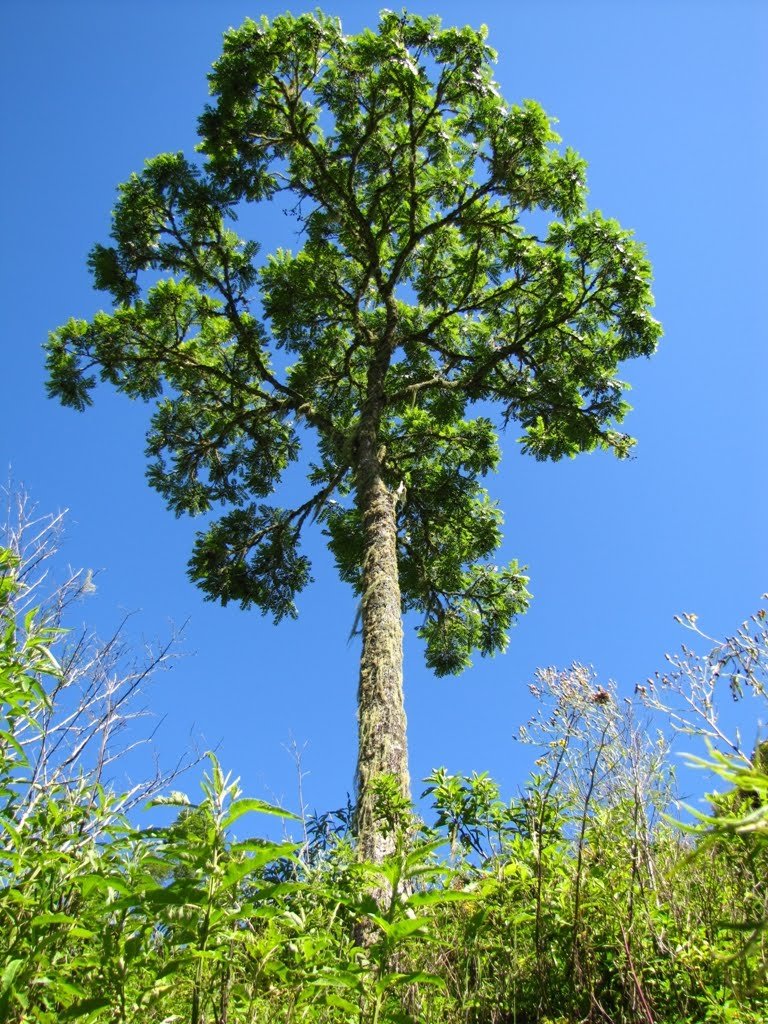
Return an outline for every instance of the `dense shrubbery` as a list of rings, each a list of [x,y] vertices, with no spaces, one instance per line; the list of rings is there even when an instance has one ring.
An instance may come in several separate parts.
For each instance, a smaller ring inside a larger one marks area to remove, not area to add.
[[[101,782],[117,720],[114,692],[105,704],[98,683],[99,647],[67,643],[58,626],[63,597],[31,611],[32,574],[17,545],[0,554],[0,1020],[12,1022],[97,1021],[124,1022],[457,1022],[755,1022],[765,1020],[768,1009],[766,937],[768,777],[763,749],[751,758],[720,727],[710,705],[715,685],[763,697],[768,639],[762,613],[704,658],[688,654],[632,703],[582,669],[541,672],[534,684],[541,710],[520,736],[540,749],[536,773],[518,797],[506,803],[485,774],[464,778],[438,770],[426,781],[431,807],[423,823],[385,781],[379,787],[379,810],[396,850],[380,867],[358,862],[345,811],[303,823],[306,842],[280,844],[248,835],[253,812],[283,813],[242,795],[212,755],[199,802],[193,803],[158,777],[134,794],[111,793]],[[730,791],[712,800],[711,816],[686,831],[664,815],[673,799],[667,741],[651,728],[650,715],[664,709],[687,732],[697,727],[714,744],[709,762],[728,783]],[[127,814],[136,798],[178,807],[169,826],[141,827],[141,814]],[[63,596],[81,594],[85,580],[75,575]],[[91,694],[85,708],[71,700],[74,679],[76,694]],[[123,673],[124,693],[141,672]],[[389,893],[377,906],[370,893]]]

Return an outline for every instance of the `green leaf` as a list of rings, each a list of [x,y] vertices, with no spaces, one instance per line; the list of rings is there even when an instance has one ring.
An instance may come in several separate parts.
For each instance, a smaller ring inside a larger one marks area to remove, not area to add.
[[[422,938],[432,937],[429,927],[431,923],[422,918],[406,918],[394,922],[390,924],[384,929],[388,940],[391,942],[397,942],[414,935],[417,935]]]
[[[21,971],[24,965],[24,960],[16,958],[7,962],[0,976],[0,995],[4,995],[11,990],[14,981]]]
[[[244,878],[255,873],[265,865],[281,858],[294,857],[296,846],[292,844],[270,844],[270,848],[262,850],[252,855],[248,856],[243,861],[234,861],[227,865],[222,878],[221,889],[228,889]]]
[[[95,873],[91,873],[80,877],[78,883],[84,896],[86,897],[96,890],[101,891],[112,891],[120,894],[124,896],[129,895],[133,890],[126,880],[120,877],[113,875],[104,875]]]
[[[459,890],[431,890],[424,892],[414,893],[405,900],[405,906],[416,908],[439,905],[454,902],[468,902],[475,901],[479,898],[480,894],[476,892],[470,892]]]
[[[31,927],[50,924],[69,923],[73,923],[77,920],[70,915],[61,912],[55,913],[45,913],[34,917],[30,922]]]
[[[361,975],[352,972],[339,969],[332,969],[325,972],[319,977],[308,980],[306,984],[312,987],[340,987],[361,992],[363,992],[363,980]]]
[[[425,972],[416,972],[387,974],[375,983],[374,990],[380,995],[394,988],[406,985],[428,985],[440,988],[447,988],[444,979],[436,975]]]
[[[104,997],[91,997],[72,1005],[59,1013],[59,1019],[66,1021],[75,1020],[86,1022],[91,1021],[96,1019],[106,1011],[111,1009],[111,999]]]
[[[294,814],[286,810],[257,799],[245,798],[235,800],[229,805],[228,812],[221,825],[222,829],[226,829],[246,813],[253,812],[277,816],[291,820],[301,820]]]
[[[330,993],[324,993],[318,1001],[323,1005],[341,1009],[348,1013],[359,1015],[359,1007],[345,999],[336,993]]]

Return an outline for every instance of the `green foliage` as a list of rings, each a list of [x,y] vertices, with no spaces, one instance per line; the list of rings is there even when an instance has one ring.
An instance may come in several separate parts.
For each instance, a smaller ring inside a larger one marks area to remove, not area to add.
[[[428,663],[439,674],[461,672],[475,650],[486,656],[505,648],[510,623],[527,607],[526,578],[516,563],[500,568],[492,559],[501,541],[501,515],[481,481],[499,465],[498,426],[518,423],[523,450],[545,460],[602,447],[625,457],[633,442],[616,428],[628,409],[616,367],[627,358],[652,354],[661,330],[650,314],[649,263],[632,234],[585,206],[585,164],[560,141],[538,104],[509,105],[498,93],[484,30],[441,28],[440,20],[384,11],[377,30],[345,36],[338,21],[321,13],[249,21],[228,32],[210,78],[213,101],[200,118],[201,164],[178,154],[160,154],[120,187],[109,245],[95,245],[89,260],[96,286],[112,295],[114,311],[67,322],[48,343],[49,392],[76,409],[89,404],[97,378],[155,406],[147,442],[148,478],[176,514],[224,512],[198,536],[189,571],[209,599],[257,606],[277,619],[296,614],[295,597],[311,580],[309,561],[299,550],[302,528],[316,518],[322,521],[342,577],[363,594],[361,496],[363,437],[375,437],[377,471],[398,501],[397,528],[402,608],[420,613]],[[300,247],[259,258],[259,246],[233,230],[238,211],[269,201],[281,202],[295,219]],[[305,502],[291,509],[270,499],[310,432],[318,444]],[[541,210],[553,219],[548,228],[538,228]]]
[[[174,812],[170,823],[138,828],[121,813],[121,795],[94,786],[84,762],[71,782],[50,786],[37,801],[26,800],[30,758],[20,741],[0,743],[0,767],[5,784],[0,812],[0,1019],[15,1024],[67,1021],[327,1024],[561,1022],[761,1024],[768,1008],[765,932],[765,807],[768,793],[762,747],[749,764],[713,751],[700,765],[716,770],[731,790],[714,798],[713,813],[685,832],[660,813],[670,805],[668,751],[631,702],[617,701],[615,689],[577,665],[567,672],[541,671],[534,684],[542,706],[521,736],[537,749],[536,770],[521,793],[506,802],[488,775],[457,776],[439,768],[427,780],[433,826],[421,823],[393,777],[381,776],[374,786],[379,827],[395,841],[381,864],[360,863],[349,835],[349,809],[308,823],[309,845],[254,836],[246,827],[254,813],[292,819],[283,809],[244,796],[211,754],[198,803],[176,790],[153,799],[153,816]],[[3,643],[0,667],[7,724],[43,730],[48,689],[61,673],[48,646],[61,640],[39,613],[18,613],[21,562],[12,552],[0,551]],[[753,677],[763,669],[759,653],[751,663]],[[697,664],[689,660],[695,690]]]
[[[109,247],[97,243],[88,259],[96,287],[110,294],[114,310],[64,324],[48,338],[48,391],[67,405],[83,410],[99,380],[154,407],[147,439],[148,479],[174,513],[209,517],[194,546],[188,574],[210,600],[257,607],[277,620],[297,615],[297,596],[313,578],[300,542],[306,525],[320,522],[341,575],[360,599],[363,641],[360,668],[357,827],[365,854],[377,858],[386,850],[371,824],[372,781],[394,770],[402,795],[409,788],[402,686],[402,614],[416,611],[428,665],[437,675],[458,674],[480,656],[505,651],[511,624],[528,606],[527,578],[516,561],[500,567],[494,557],[502,542],[502,514],[483,483],[500,465],[499,431],[514,424],[523,451],[552,461],[601,448],[625,458],[634,441],[618,429],[629,408],[617,369],[624,360],[652,354],[662,330],[651,315],[650,264],[632,234],[586,206],[585,163],[558,138],[539,104],[510,105],[498,92],[485,30],[442,28],[440,19],[382,11],[377,30],[345,35],[338,20],[319,13],[248,21],[229,31],[209,77],[212,100],[199,120],[199,159],[161,153],[119,188]],[[234,231],[238,216],[275,201],[295,220],[297,247],[261,256],[258,244]],[[286,508],[275,494],[307,441],[314,445],[305,500]]]
[[[21,562],[19,555],[7,548],[0,548],[0,620],[2,627],[0,635],[0,740],[2,747],[17,757],[20,763],[26,763],[26,757],[15,734],[20,723],[25,723],[34,729],[36,724],[32,709],[46,704],[45,690],[39,679],[55,675],[60,669],[48,645],[58,636],[56,629],[46,626],[34,610],[30,610],[19,622],[14,615],[14,599],[23,586],[18,579],[18,572]]]

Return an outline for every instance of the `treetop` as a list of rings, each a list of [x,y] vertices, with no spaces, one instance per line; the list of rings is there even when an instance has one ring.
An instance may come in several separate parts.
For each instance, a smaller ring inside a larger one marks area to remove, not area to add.
[[[345,36],[339,21],[319,13],[247,22],[225,35],[223,52],[210,74],[212,100],[200,119],[200,158],[163,153],[119,187],[110,246],[96,245],[89,258],[96,286],[113,297],[114,311],[66,323],[49,340],[50,392],[77,409],[89,403],[97,377],[131,396],[156,403],[147,443],[149,480],[177,514],[225,510],[198,538],[189,571],[211,599],[257,605],[278,617],[295,614],[294,596],[310,579],[309,562],[299,551],[300,531],[313,518],[322,522],[343,578],[360,590],[360,444],[367,429],[375,432],[384,480],[398,495],[398,551],[404,608],[421,612],[429,662],[438,672],[459,671],[475,648],[486,654],[504,647],[509,623],[527,604],[526,580],[515,563],[501,570],[490,561],[501,540],[501,515],[480,481],[499,465],[498,429],[518,424],[522,450],[542,460],[603,448],[626,457],[634,441],[618,428],[628,409],[618,364],[654,351],[661,329],[651,315],[650,267],[641,245],[615,221],[586,209],[585,161],[561,144],[549,118],[535,101],[508,105],[495,82],[485,29],[442,28],[439,19],[383,11],[377,29]],[[295,249],[281,248],[262,258],[258,243],[236,232],[237,217],[258,229],[258,210],[267,201],[278,202],[294,221]],[[310,432],[317,442],[307,501],[293,509],[273,505],[271,496]]]

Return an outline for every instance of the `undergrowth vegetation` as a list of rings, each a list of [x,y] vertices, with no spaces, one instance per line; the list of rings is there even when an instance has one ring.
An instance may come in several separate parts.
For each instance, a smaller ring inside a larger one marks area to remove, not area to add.
[[[31,553],[16,536],[0,553],[0,1021],[15,1022],[91,1021],[220,1024],[271,1022],[594,1022],[762,1022],[768,1013],[768,885],[768,755],[765,747],[747,749],[721,725],[716,710],[720,689],[746,700],[765,700],[768,634],[762,609],[728,640],[699,655],[687,649],[630,701],[582,667],[540,672],[533,685],[540,711],[519,735],[537,748],[536,770],[516,797],[506,801],[486,774],[460,777],[438,769],[427,780],[419,817],[385,776],[377,785],[378,813],[395,851],[377,867],[358,860],[347,808],[301,822],[284,810],[244,796],[211,753],[197,801],[172,788],[174,772],[159,774],[130,793],[113,792],[105,783],[116,730],[129,716],[134,686],[168,656],[167,647],[121,673],[104,670],[117,648],[62,632],[62,610],[88,587],[88,578],[76,573],[47,601],[40,595],[51,522],[36,532]],[[724,791],[710,797],[709,814],[689,814],[676,803],[669,748],[675,730],[704,737],[710,748],[698,765],[718,774]],[[259,814],[282,815],[301,840],[276,843],[260,835]],[[166,825],[146,824],[136,803],[170,806]],[[692,616],[682,623],[698,633]]]

